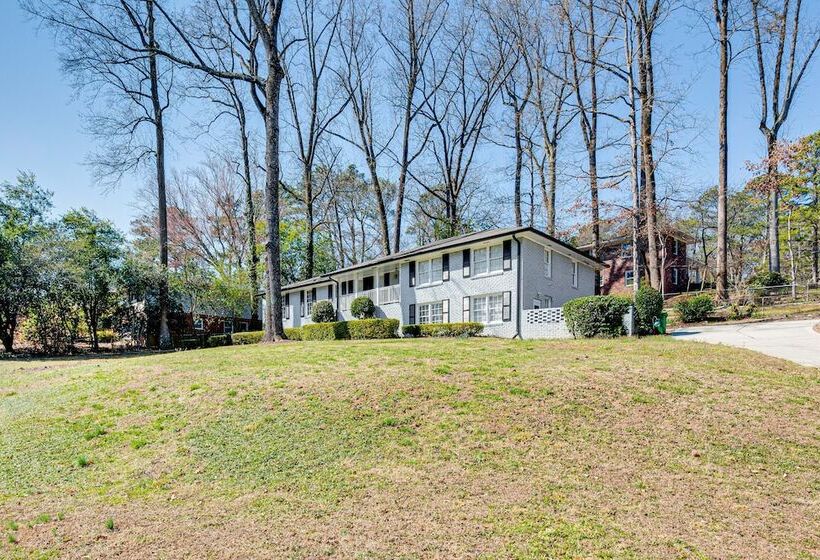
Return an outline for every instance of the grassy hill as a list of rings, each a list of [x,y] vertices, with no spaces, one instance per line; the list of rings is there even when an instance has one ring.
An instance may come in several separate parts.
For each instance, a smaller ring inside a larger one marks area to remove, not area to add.
[[[507,558],[817,558],[820,546],[820,372],[746,351],[659,339],[540,342],[486,339],[308,343],[222,348],[181,353],[99,359],[0,362],[0,557],[5,558]]]

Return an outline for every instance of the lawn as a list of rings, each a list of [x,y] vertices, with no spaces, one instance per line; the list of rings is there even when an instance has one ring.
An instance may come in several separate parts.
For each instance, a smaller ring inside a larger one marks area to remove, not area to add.
[[[93,359],[0,362],[0,557],[5,558],[590,558],[817,558],[820,553],[820,372],[746,351],[656,338],[648,340],[510,341],[492,339],[298,343],[219,348],[169,354]]]

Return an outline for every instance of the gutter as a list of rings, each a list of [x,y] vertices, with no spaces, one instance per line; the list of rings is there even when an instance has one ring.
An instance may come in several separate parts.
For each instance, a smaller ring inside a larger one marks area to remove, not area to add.
[[[517,253],[517,276],[516,281],[517,285],[516,296],[516,332],[513,338],[522,339],[521,334],[521,293],[522,289],[521,274],[521,243],[514,233],[512,235],[512,239],[516,241]]]

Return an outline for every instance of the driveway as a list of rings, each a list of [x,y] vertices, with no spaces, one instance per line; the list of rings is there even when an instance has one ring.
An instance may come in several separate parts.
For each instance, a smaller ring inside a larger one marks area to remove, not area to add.
[[[820,367],[820,336],[812,327],[819,321],[814,320],[781,321],[720,325],[696,326],[678,329],[672,332],[672,336],[681,340],[690,340],[716,344],[721,344],[754,350],[764,354],[789,360],[807,366]]]

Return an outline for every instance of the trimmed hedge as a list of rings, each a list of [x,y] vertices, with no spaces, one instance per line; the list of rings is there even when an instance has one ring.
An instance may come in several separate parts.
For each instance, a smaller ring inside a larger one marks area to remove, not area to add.
[[[399,326],[399,320],[395,319],[364,319],[347,322],[348,335],[352,339],[379,339],[396,338]]]
[[[193,337],[188,337],[180,339],[178,347],[187,350],[196,349],[202,347],[202,341],[201,337],[191,338]]]
[[[336,321],[336,314],[332,302],[325,300],[314,303],[312,307],[311,318],[314,323],[328,323]]]
[[[634,302],[636,313],[636,325],[639,334],[651,334],[655,331],[654,326],[655,322],[663,311],[664,299],[659,291],[649,286],[641,286],[636,293]]]
[[[264,331],[250,331],[248,332],[244,332],[234,333],[232,336],[232,343],[239,345],[255,344],[260,343],[264,335]]]
[[[683,300],[677,303],[675,307],[680,319],[684,323],[691,323],[704,321],[714,310],[714,304],[712,298],[707,295],[701,295]]]
[[[470,337],[479,335],[483,331],[484,327],[483,323],[469,322],[464,322],[460,323],[439,323],[419,325],[420,329],[420,335],[424,337]]]
[[[214,347],[231,345],[232,341],[230,334],[223,334],[221,335],[210,335],[205,342],[205,347],[210,348]]]
[[[366,319],[373,318],[375,311],[375,306],[371,298],[364,296],[360,296],[353,299],[350,306],[350,310],[353,316],[358,319]]]
[[[788,284],[788,282],[782,274],[778,272],[765,272],[756,274],[750,278],[749,285],[754,286],[763,287],[780,286]]]
[[[348,333],[347,322],[341,321],[342,322],[322,323],[317,323],[305,325],[301,328],[301,339],[306,341],[317,340],[329,340],[346,339],[350,338]]]
[[[620,336],[624,333],[623,324],[623,316],[628,310],[631,303],[628,298],[608,295],[610,296],[589,296],[573,299],[564,304],[563,311],[567,326],[570,332],[576,337],[590,338],[595,336],[610,337]]]
[[[298,341],[303,340],[302,335],[302,330],[298,326],[293,328],[284,328],[284,332],[286,337],[290,340]]]

